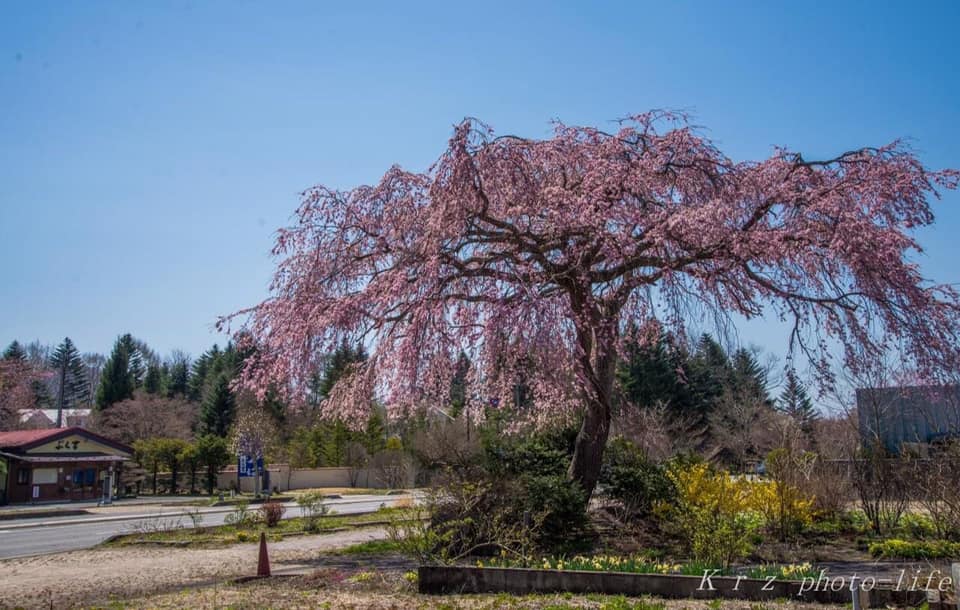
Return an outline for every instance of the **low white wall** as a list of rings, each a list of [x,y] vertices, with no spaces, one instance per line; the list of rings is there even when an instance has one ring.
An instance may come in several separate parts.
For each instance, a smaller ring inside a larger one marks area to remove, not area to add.
[[[374,469],[353,469],[346,467],[334,467],[299,469],[292,469],[285,464],[267,466],[270,478],[270,489],[276,488],[280,492],[290,490],[331,487],[388,488],[386,482],[382,480],[381,474]],[[237,467],[230,467],[218,474],[217,485],[218,489],[228,489],[237,485]],[[241,491],[252,492],[254,487],[254,477],[239,478]],[[416,473],[413,468],[409,468],[404,487],[413,487]]]

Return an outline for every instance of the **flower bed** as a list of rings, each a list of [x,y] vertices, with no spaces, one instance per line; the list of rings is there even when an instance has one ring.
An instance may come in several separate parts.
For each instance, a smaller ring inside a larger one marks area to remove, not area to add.
[[[908,541],[896,539],[891,539],[871,544],[868,548],[872,556],[880,558],[925,559],[960,559],[960,543],[943,540],[919,541]]]
[[[819,573],[810,563],[796,564],[768,564],[720,569],[713,566],[696,563],[674,563],[654,560],[644,555],[621,556],[611,555],[582,556],[578,555],[570,558],[560,557],[548,557],[526,560],[503,557],[477,560],[476,566],[482,568],[531,568],[547,570],[562,570],[640,574],[669,574],[695,576],[701,576],[707,571],[719,570],[715,574],[730,576],[742,575],[747,578],[761,579],[771,577],[780,580],[788,580],[799,581],[806,577],[816,577]]]
[[[542,569],[458,566],[420,566],[417,579],[419,592],[429,594],[465,594],[504,593],[521,595],[564,592],[578,594],[594,593],[612,595],[640,596],[649,595],[666,598],[697,599],[739,599],[759,601],[785,599],[807,602],[849,604],[853,595],[850,579],[831,579],[841,586],[815,586],[811,578],[806,584],[798,580],[780,580],[773,576],[760,579],[748,578],[744,575],[722,576],[710,571],[701,575],[694,575],[586,570],[568,570],[566,561],[563,569]],[[866,590],[858,588],[857,593],[861,607],[915,606],[927,600],[925,592],[918,590],[896,590],[888,588],[873,588]]]

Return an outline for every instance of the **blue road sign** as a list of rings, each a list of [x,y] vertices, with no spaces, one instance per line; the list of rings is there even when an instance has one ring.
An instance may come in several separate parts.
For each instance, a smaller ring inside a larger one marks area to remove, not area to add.
[[[238,456],[238,476],[243,477],[251,477],[255,475],[255,464],[253,458],[247,455]]]

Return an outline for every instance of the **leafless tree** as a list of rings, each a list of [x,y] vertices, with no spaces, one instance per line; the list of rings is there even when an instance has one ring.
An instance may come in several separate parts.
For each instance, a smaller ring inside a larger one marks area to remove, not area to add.
[[[367,450],[362,443],[356,442],[350,442],[346,448],[346,463],[349,469],[350,486],[357,487],[359,482],[359,478],[362,471],[368,467],[370,463],[370,457]]]
[[[386,449],[372,457],[371,466],[376,473],[377,478],[384,484],[390,488],[396,489],[405,487],[412,467],[410,456],[401,449]]]
[[[751,460],[762,460],[763,456],[778,444],[780,417],[769,405],[759,400],[747,399],[725,392],[716,409],[709,418],[713,446],[710,456],[725,461],[729,461],[741,469]]]
[[[933,459],[925,460],[921,468],[917,468],[915,481],[916,497],[930,517],[939,537],[956,540],[960,540],[960,444],[952,442]]]
[[[193,428],[198,416],[198,411],[195,404],[179,399],[169,399],[141,392],[137,392],[134,398],[116,403],[94,415],[91,428],[127,444],[137,440],[161,437],[187,440],[191,437]]]
[[[467,428],[466,420],[459,418],[435,420],[425,429],[416,431],[412,441],[412,453],[426,470],[434,471],[449,468],[462,470],[470,467],[481,452],[480,440],[475,432],[471,435]]]

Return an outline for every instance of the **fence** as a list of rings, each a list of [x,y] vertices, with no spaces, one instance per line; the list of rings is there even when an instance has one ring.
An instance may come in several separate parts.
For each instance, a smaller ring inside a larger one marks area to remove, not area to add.
[[[410,464],[401,472],[369,468],[332,467],[312,468],[290,468],[287,464],[267,465],[270,489],[275,489],[280,492],[291,490],[325,487],[350,487],[386,489],[390,488],[413,487],[416,479],[416,469]],[[223,489],[235,488],[238,480],[236,467],[230,467],[218,474],[217,487]],[[239,478],[241,491],[253,491],[254,477]]]

